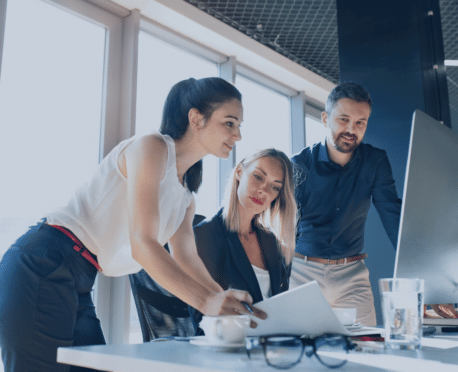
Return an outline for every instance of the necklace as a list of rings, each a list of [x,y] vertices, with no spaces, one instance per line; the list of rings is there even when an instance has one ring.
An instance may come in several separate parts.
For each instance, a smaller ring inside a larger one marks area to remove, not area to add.
[[[237,234],[240,236],[242,236],[247,242],[250,238],[250,234],[251,235],[255,234],[255,232],[256,231],[252,230],[244,234],[240,233]]]

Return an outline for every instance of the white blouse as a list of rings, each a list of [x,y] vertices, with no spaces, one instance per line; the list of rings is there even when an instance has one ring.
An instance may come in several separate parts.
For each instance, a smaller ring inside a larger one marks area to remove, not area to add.
[[[268,271],[253,265],[252,266],[258,281],[261,291],[264,300],[270,297],[270,276]]]
[[[92,179],[78,189],[68,205],[47,215],[47,222],[68,228],[96,256],[105,276],[120,276],[141,271],[141,266],[132,257],[128,227],[127,198],[127,180],[121,172],[118,166],[118,158],[124,148],[139,137],[135,136],[118,144],[103,160],[99,165]],[[175,233],[183,221],[186,211],[192,200],[192,193],[179,182],[177,174],[175,143],[169,135],[162,135],[167,144],[168,154],[166,172],[160,183],[159,196],[160,218],[158,240],[161,245],[165,245]]]

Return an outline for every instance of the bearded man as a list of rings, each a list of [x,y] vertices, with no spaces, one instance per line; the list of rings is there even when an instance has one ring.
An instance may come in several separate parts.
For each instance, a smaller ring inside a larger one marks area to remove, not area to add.
[[[385,151],[362,142],[366,131],[372,108],[372,101],[368,92],[361,86],[355,83],[343,83],[334,88],[327,99],[325,110],[321,116],[322,123],[328,129],[325,141],[304,149],[290,160],[299,167],[298,183],[296,187],[296,199],[300,214],[298,226],[295,256],[293,260],[290,288],[313,280],[317,281],[331,307],[357,308],[357,321],[368,326],[376,326],[376,316],[373,297],[368,270],[364,263],[367,253],[362,253],[364,246],[364,229],[371,201],[377,209],[384,227],[394,247],[396,248],[401,206],[401,201],[398,197],[389,161]]]

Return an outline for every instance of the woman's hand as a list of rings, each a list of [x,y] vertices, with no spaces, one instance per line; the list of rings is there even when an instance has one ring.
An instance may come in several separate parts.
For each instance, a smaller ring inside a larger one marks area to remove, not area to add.
[[[214,292],[208,297],[203,309],[202,313],[207,316],[233,315],[253,315],[261,319],[267,319],[267,314],[261,310],[251,306],[252,302],[252,299],[248,292],[234,289],[230,289],[223,292],[215,293]],[[254,314],[251,314],[242,302],[246,302],[251,308]],[[251,324],[251,328],[256,328],[257,324],[252,319]]]

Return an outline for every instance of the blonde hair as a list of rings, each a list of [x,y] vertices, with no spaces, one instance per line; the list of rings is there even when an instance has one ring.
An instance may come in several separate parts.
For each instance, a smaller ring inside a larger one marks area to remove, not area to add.
[[[295,249],[295,241],[297,217],[297,208],[294,193],[294,186],[293,167],[288,157],[282,151],[272,148],[257,151],[252,155],[242,160],[233,170],[226,186],[225,194],[223,202],[223,218],[229,231],[240,232],[240,224],[237,193],[239,182],[236,177],[236,170],[239,165],[245,168],[249,167],[252,163],[262,158],[267,157],[275,159],[280,163],[284,173],[284,179],[283,184],[278,195],[272,202],[270,207],[261,213],[254,216],[253,221],[254,225],[262,229],[272,232],[280,243],[281,253],[284,258],[286,263],[290,265]]]

